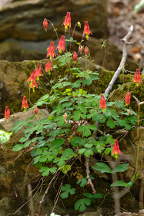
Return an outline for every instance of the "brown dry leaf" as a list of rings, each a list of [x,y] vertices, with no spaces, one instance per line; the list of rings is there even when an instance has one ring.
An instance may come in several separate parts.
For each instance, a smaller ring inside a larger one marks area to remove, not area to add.
[[[120,8],[116,7],[113,7],[112,11],[112,15],[117,16],[121,15],[120,14]]]
[[[141,47],[134,47],[130,49],[130,52],[134,54],[136,53],[140,53],[141,49]]]

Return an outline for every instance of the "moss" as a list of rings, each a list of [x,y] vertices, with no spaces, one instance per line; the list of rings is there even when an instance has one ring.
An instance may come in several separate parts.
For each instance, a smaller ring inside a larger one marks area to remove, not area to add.
[[[3,99],[3,104],[2,106],[3,110],[6,105],[9,104],[13,114],[13,112],[17,112],[21,110],[21,101],[23,96],[26,95],[26,96],[29,100],[30,105],[35,103],[41,96],[47,93],[50,91],[53,84],[58,81],[59,78],[63,78],[69,74],[69,70],[71,67],[73,63],[70,56],[70,59],[68,63],[67,63],[63,66],[53,70],[50,75],[48,72],[46,77],[41,77],[40,80],[43,86],[35,90],[35,92],[29,91],[29,89],[26,81],[31,72],[34,70],[37,64],[41,64],[44,70],[44,66],[47,61],[47,59],[41,60],[42,61],[33,60],[29,60],[21,62],[11,62],[3,61],[2,70],[6,70],[7,76],[11,76],[11,72],[13,74],[12,79],[8,80],[6,84],[7,88],[8,87],[5,91],[3,95],[4,101]],[[108,70],[95,64],[95,60],[88,57],[79,57],[79,60],[76,66],[76,67],[80,67],[83,71],[88,69],[93,71],[97,71],[99,74],[99,80],[95,81],[94,81],[92,85],[86,88],[90,93],[94,93],[99,94],[103,93],[104,91],[108,85],[114,73],[114,71]],[[121,74],[118,79],[115,85],[114,86],[115,90],[119,85],[125,82],[129,82],[132,80],[132,76],[128,74]],[[56,64],[57,60],[57,59],[53,60]],[[12,87],[15,86],[15,88]]]

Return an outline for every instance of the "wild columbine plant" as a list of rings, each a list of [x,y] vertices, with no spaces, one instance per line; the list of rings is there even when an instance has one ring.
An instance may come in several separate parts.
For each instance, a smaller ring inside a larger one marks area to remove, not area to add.
[[[78,61],[78,55],[76,51],[74,51],[73,53],[73,57],[72,55],[74,62],[76,62]]]
[[[79,199],[75,201],[74,208],[79,211],[83,211],[98,199],[104,196],[101,191],[97,186],[95,170],[112,174],[114,171],[105,163],[99,162],[92,165],[90,161],[98,160],[99,156],[104,159],[108,156],[113,160],[118,160],[121,153],[116,131],[121,129],[130,130],[136,122],[136,113],[132,110],[128,109],[126,105],[130,105],[130,94],[125,97],[125,101],[109,101],[103,94],[99,95],[90,92],[90,87],[99,77],[98,71],[92,71],[80,65],[80,58],[90,58],[90,52],[88,47],[83,45],[83,35],[87,40],[92,33],[88,23],[89,22],[85,21],[82,39],[78,44],[73,38],[70,40],[64,35],[60,36],[57,46],[51,40],[46,56],[48,59],[45,65],[37,65],[27,80],[29,88],[39,88],[40,84],[39,80],[44,80],[45,75],[48,80],[54,82],[49,92],[41,97],[33,106],[34,113],[33,122],[32,118],[19,122],[13,129],[14,133],[18,131],[25,125],[24,136],[20,139],[18,144],[14,146],[13,151],[28,150],[33,158],[33,162],[39,169],[42,176],[55,175],[59,173],[64,176],[62,184],[60,189],[61,193],[60,195],[62,199],[66,199],[71,196],[78,195],[80,187],[82,192]],[[67,11],[63,24],[66,31],[71,29],[71,14]],[[49,111],[47,118],[35,120],[36,115],[42,107]],[[66,42],[75,43],[77,46],[77,51],[71,52],[66,50]],[[71,172],[76,173],[73,185],[67,184],[67,175]],[[128,164],[122,163],[118,165],[116,172],[125,172],[128,168]],[[29,104],[25,95],[22,101],[22,109],[29,109]],[[48,29],[48,22],[45,17],[43,24],[44,31]],[[52,73],[56,77],[56,81],[50,80]],[[79,164],[80,169],[77,171],[77,164]]]
[[[11,114],[10,109],[7,105],[5,108],[4,114],[4,118],[9,119],[10,117],[10,112]]]
[[[140,84],[142,82],[142,78],[140,69],[136,69],[135,73],[134,74],[133,82],[137,83],[135,84]]]
[[[106,108],[106,100],[104,96],[105,95],[101,95],[100,101],[99,105],[100,109],[105,110]]]
[[[131,92],[127,92],[125,96],[125,103],[126,105],[130,105],[131,101]]]
[[[23,96],[22,103],[22,109],[26,109],[29,108],[28,102],[26,96]]]
[[[62,35],[59,40],[57,48],[60,54],[64,52],[65,52],[66,46],[65,36],[63,35]]]
[[[48,72],[52,71],[53,67],[53,65],[51,61],[49,60],[45,65],[45,71]]]
[[[119,146],[119,143],[117,139],[116,139],[112,148],[112,156],[116,158],[117,159],[121,153]]]
[[[84,52],[85,56],[88,56],[90,53],[89,49],[86,45],[84,48]]]
[[[92,34],[92,33],[90,29],[88,21],[86,21],[84,22],[84,26],[83,37],[84,35],[87,40],[89,39],[89,35]]]
[[[64,20],[63,24],[65,28],[65,32],[66,31],[71,28],[71,14],[72,13],[68,12],[67,13]]]
[[[48,29],[49,24],[47,19],[45,18],[44,17],[43,23],[43,27],[46,32]]]
[[[49,58],[51,59],[55,57],[55,48],[54,41],[52,41],[51,40],[50,45],[47,49],[47,57],[51,57]]]

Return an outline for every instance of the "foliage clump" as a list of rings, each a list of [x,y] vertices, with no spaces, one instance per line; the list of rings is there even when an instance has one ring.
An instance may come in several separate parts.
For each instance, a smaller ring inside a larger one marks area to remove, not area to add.
[[[129,131],[136,125],[137,119],[137,115],[130,107],[130,101],[119,100],[111,101],[106,98],[102,91],[97,93],[95,91],[95,82],[101,83],[103,78],[99,76],[98,70],[90,70],[87,66],[85,61],[82,68],[77,53],[71,51],[74,43],[78,48],[79,55],[85,55],[85,59],[89,61],[90,57],[89,48],[83,46],[84,36],[88,39],[91,33],[88,22],[85,22],[86,25],[84,29],[82,40],[78,42],[72,38],[65,39],[65,36],[61,36],[58,45],[58,54],[55,53],[55,46],[53,41],[47,49],[47,57],[49,57],[44,69],[42,65],[37,65],[27,80],[29,87],[34,93],[37,88],[44,89],[48,92],[41,97],[37,101],[30,109],[34,109],[34,114],[27,120],[18,122],[13,129],[13,133],[16,133],[23,128],[23,136],[13,148],[14,151],[19,151],[21,150],[30,152],[35,166],[37,166],[42,176],[53,176],[51,180],[52,182],[59,173],[64,176],[61,185],[60,183],[61,198],[66,199],[71,196],[76,196],[81,190],[80,199],[76,199],[74,206],[75,210],[83,211],[98,199],[104,196],[97,187],[95,170],[104,173],[109,173],[114,177],[111,186],[115,188],[120,187],[130,187],[133,183],[132,179],[128,182],[124,182],[122,179],[118,180],[116,174],[117,173],[125,172],[128,168],[128,163],[121,162],[119,158],[123,153],[119,145],[119,141],[123,136],[122,131]],[[47,118],[37,120],[36,116],[41,108],[47,109],[49,113]],[[66,182],[65,177],[74,171],[76,171],[75,180],[71,185]],[[71,26],[70,12],[68,13],[68,19],[66,23],[66,32]],[[26,107],[22,101],[22,108],[26,109],[29,106],[24,95]],[[77,164],[81,169],[80,174],[77,170]],[[47,32],[48,24],[43,27]],[[46,193],[40,202],[43,203]],[[51,79],[53,76],[57,76],[55,80]],[[99,161],[100,158],[105,160],[106,162]],[[75,26],[80,26],[79,21]],[[94,89],[92,91],[91,85]]]

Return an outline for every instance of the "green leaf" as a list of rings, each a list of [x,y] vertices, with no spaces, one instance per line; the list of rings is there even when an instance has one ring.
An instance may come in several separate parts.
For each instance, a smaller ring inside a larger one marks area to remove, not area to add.
[[[81,199],[80,199],[75,202],[74,206],[75,210],[77,210],[81,212],[86,210],[88,206],[92,205],[91,204],[91,199],[85,198]]]
[[[34,105],[35,106],[41,106],[45,104],[48,104],[49,98],[50,97],[49,94],[46,94],[40,98]]]
[[[7,132],[3,130],[0,130],[0,144],[3,144],[9,141],[10,137],[12,134],[12,132]]]
[[[57,171],[57,168],[56,167],[48,168],[50,167],[46,167],[42,166],[44,167],[40,168],[40,173],[41,171],[42,176],[48,176],[50,173],[53,174]]]
[[[93,200],[94,199],[103,198],[105,196],[103,194],[99,193],[94,194],[90,193],[83,193],[84,196],[88,198]]]
[[[97,162],[92,168],[96,170],[101,172],[102,173],[112,173],[112,171],[110,167],[105,163],[101,162]]]
[[[53,142],[52,140],[52,145],[60,146],[63,145],[65,140],[62,138],[59,138],[55,139]]]
[[[60,196],[61,196],[62,199],[66,199],[67,198],[71,195],[75,194],[76,190],[75,188],[72,188],[70,184],[66,184],[62,186],[61,189],[62,192]]]
[[[70,65],[72,53],[68,52],[66,52],[66,53],[57,57],[56,60],[58,60],[58,64],[60,67],[67,66],[69,63]]]
[[[18,144],[16,145],[11,149],[16,152],[17,151],[19,151],[23,149],[24,148],[24,144]]]
[[[79,111],[74,111],[73,116],[74,121],[76,121],[80,120],[81,116],[81,112]]]
[[[84,143],[84,141],[81,137],[75,136],[76,137],[72,137],[72,139],[70,141],[71,145],[75,147],[77,147]]]
[[[82,148],[78,150],[79,155],[80,154],[84,154],[84,152],[88,149],[84,148]]]
[[[66,149],[65,149],[62,155],[62,156],[64,159],[65,160],[70,160],[71,158],[76,156],[76,152],[75,154],[74,151],[72,149],[68,148]]]
[[[131,186],[131,182],[129,182],[127,183],[121,180],[119,180],[117,181],[112,184],[111,183],[111,187],[130,187]]]
[[[94,153],[92,150],[93,149],[86,149],[86,151],[84,153],[85,156],[88,157],[92,156]]]
[[[85,137],[87,137],[91,135],[91,132],[88,126],[86,125],[82,125],[78,127],[77,131],[81,133],[83,133],[81,134]]]
[[[65,165],[62,167],[60,167],[60,170],[65,174],[67,174],[69,170],[70,172],[71,168],[71,165]]]
[[[114,168],[112,172],[114,173],[115,172],[123,172],[127,170],[129,165],[128,163],[124,163],[126,164],[121,164]]]
[[[53,89],[59,89],[69,86],[71,86],[72,83],[70,82],[65,82],[67,81],[63,82],[59,82],[55,84],[52,88]]]
[[[80,187],[84,187],[87,183],[87,178],[81,178],[83,179],[79,179],[77,182],[78,185],[79,183]]]
[[[115,128],[116,124],[112,119],[108,119],[108,121],[106,123],[107,126],[112,129]]]

